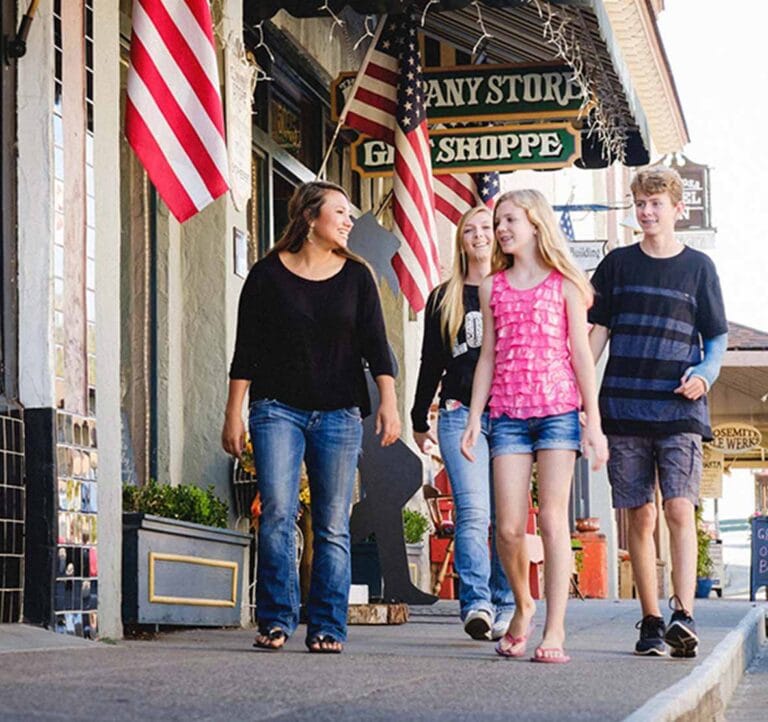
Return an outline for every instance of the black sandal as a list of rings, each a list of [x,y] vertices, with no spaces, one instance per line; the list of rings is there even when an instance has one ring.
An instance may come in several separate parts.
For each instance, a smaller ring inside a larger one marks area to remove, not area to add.
[[[275,627],[264,633],[260,632],[253,644],[254,648],[262,649],[270,651],[278,651],[282,649],[287,641],[287,636],[282,628]]]
[[[307,641],[307,648],[310,653],[329,654],[340,654],[343,649],[343,644],[332,636],[327,634],[325,635],[315,635]],[[334,645],[330,647],[323,645]]]

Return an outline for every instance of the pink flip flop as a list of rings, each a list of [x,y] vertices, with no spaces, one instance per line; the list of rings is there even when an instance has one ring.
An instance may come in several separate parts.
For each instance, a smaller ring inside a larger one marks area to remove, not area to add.
[[[495,651],[499,656],[513,658],[523,657],[525,655],[527,643],[535,627],[535,623],[532,621],[526,634],[519,636],[510,635],[507,631],[495,646]],[[504,647],[501,645],[505,640],[508,646]]]
[[[571,658],[565,654],[562,647],[553,647],[547,648],[539,646],[535,649],[534,656],[530,658],[532,662],[554,664],[564,664],[570,662]]]

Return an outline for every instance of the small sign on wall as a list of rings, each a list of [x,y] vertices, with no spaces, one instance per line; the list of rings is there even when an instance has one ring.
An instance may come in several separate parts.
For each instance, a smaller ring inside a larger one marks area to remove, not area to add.
[[[704,445],[703,452],[702,479],[701,478],[700,498],[722,498],[722,481],[724,469],[724,454],[717,450]]]
[[[249,233],[241,228],[233,227],[233,234],[234,260],[234,273],[244,279],[248,273],[248,253]]]
[[[253,56],[246,52],[240,39],[227,41],[225,52],[225,105],[227,112],[227,142],[229,161],[230,192],[233,204],[237,210],[243,210],[251,194],[251,170],[252,106],[256,68]]]
[[[768,587],[768,517],[764,516],[757,516],[752,519],[752,538],[750,580],[750,600],[754,601],[757,590],[761,587]]]

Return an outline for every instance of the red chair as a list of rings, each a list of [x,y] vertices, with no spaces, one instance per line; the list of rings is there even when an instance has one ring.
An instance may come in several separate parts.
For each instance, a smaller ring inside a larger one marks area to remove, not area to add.
[[[438,488],[430,484],[425,484],[422,489],[436,537],[440,539],[449,539],[448,544],[432,590],[434,595],[439,596],[450,566],[452,562],[455,545],[455,540],[454,536],[455,526],[453,519],[445,517],[440,507],[440,499],[452,499],[451,494],[442,493]]]

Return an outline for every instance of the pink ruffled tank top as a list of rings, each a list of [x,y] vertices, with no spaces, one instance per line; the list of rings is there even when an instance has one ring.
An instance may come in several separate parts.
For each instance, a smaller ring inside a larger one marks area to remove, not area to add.
[[[541,283],[529,289],[519,290],[510,285],[504,271],[493,276],[490,304],[494,318],[495,338],[495,362],[489,407],[491,418],[497,418],[503,414],[516,419],[538,418],[565,413],[581,408],[581,401],[572,364],[568,338],[568,327],[563,288],[564,276],[554,269]]]

